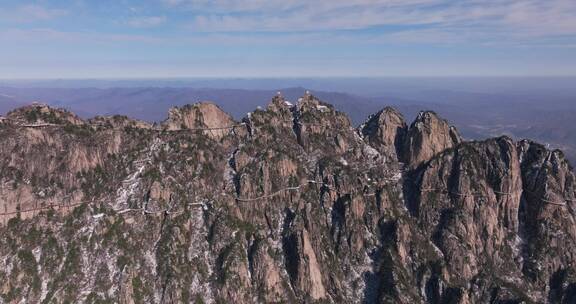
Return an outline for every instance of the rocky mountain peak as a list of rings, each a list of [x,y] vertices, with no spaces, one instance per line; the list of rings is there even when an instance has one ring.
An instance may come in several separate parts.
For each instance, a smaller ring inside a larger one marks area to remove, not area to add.
[[[297,105],[299,111],[304,113],[305,112],[319,112],[326,113],[335,111],[333,106],[320,100],[310,93],[306,91],[306,94],[299,98]]]
[[[53,108],[45,104],[39,103],[33,103],[33,104],[16,109],[8,113],[6,119],[18,124],[35,125],[48,125],[52,124],[59,125],[67,124],[76,125],[83,125],[84,121],[74,114],[65,109],[57,108]]]
[[[359,129],[360,134],[365,138],[372,147],[376,148],[379,152],[392,158],[398,161],[403,155],[402,150],[407,129],[406,123],[402,114],[395,109],[390,107],[386,107],[377,113],[369,117],[368,119]]]
[[[271,112],[275,113],[281,116],[283,120],[287,120],[291,121],[292,119],[292,110],[294,106],[294,104],[287,100],[279,93],[278,94],[274,96],[267,106],[267,110]]]
[[[429,111],[423,111],[418,114],[415,120],[410,126],[407,131],[404,147],[405,161],[410,167],[414,167],[430,159],[434,156],[443,151],[453,147],[462,141],[460,136],[455,128],[450,126],[447,121],[439,117],[435,112]]]
[[[353,132],[350,120],[345,114],[336,110],[333,106],[318,99],[307,91],[306,94],[299,99],[294,112],[295,123],[294,128],[300,144],[307,149],[331,149],[340,153],[345,151],[354,143]],[[325,145],[326,141],[330,143],[335,143],[328,146]]]
[[[268,105],[268,109],[274,110],[275,109],[288,109],[293,106],[293,103],[292,103],[285,99],[283,95],[279,92],[272,98],[272,99]]]
[[[174,107],[169,110],[168,119],[161,124],[165,129],[170,131],[202,129],[214,129],[212,130],[208,130],[209,135],[215,138],[221,138],[229,132],[229,128],[233,127],[236,124],[232,117],[213,103],[207,102],[203,102],[181,107]]]

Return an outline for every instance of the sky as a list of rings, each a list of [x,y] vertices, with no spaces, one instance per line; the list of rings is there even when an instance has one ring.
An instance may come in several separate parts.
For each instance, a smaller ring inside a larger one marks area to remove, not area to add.
[[[0,79],[168,78],[191,77],[360,77],[395,76],[576,76],[576,0],[100,0],[0,0]]]

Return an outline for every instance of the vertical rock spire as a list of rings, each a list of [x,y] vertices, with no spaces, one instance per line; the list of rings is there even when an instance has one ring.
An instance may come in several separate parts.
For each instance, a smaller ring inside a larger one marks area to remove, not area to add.
[[[447,121],[441,118],[435,113],[431,111],[424,111],[419,113],[415,120],[408,129],[403,149],[406,163],[413,168],[424,162],[429,160],[439,153],[455,146],[462,141],[460,136],[455,128],[450,126]]]

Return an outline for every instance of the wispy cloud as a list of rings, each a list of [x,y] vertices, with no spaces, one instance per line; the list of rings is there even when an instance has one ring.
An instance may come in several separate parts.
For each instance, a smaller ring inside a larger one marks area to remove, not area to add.
[[[68,15],[68,11],[63,9],[48,8],[43,6],[37,5],[26,5],[15,8],[10,10],[6,9],[0,9],[0,16],[4,21],[8,21],[20,23],[28,23],[40,21],[46,21],[55,19],[63,16]]]
[[[203,69],[202,73],[234,75],[254,75],[259,68],[262,75],[298,75],[302,73],[324,73],[369,75],[423,73],[458,74],[490,73],[511,74],[573,73],[575,67],[576,23],[576,0],[282,0],[151,0],[147,1],[23,0],[0,1],[0,66],[12,65],[12,72],[0,68],[0,75],[25,74],[44,64],[46,74],[59,73],[60,67],[68,64],[69,69],[78,73],[92,73],[95,69],[105,73],[104,67],[120,72],[141,63],[143,69],[164,66],[166,71],[188,72]],[[92,67],[81,70],[80,65]]]
[[[159,26],[165,23],[167,19],[165,16],[145,16],[141,17],[135,17],[130,19],[125,23],[131,27],[136,28],[150,28]]]
[[[399,31],[404,27],[426,26],[426,31],[432,28],[447,35],[462,35],[464,39],[469,36],[493,35],[496,31],[516,38],[561,35],[576,35],[576,0],[495,0],[491,1],[479,0],[456,1],[448,0],[338,0],[327,1],[282,0],[162,0],[167,6],[182,9],[188,9],[195,14],[188,28],[200,32],[281,32],[347,30],[361,30],[381,28]],[[415,29],[408,29],[413,34]]]
[[[124,34],[117,34],[81,31],[63,31],[50,28],[36,28],[28,29],[10,28],[0,30],[0,40],[21,43],[40,43],[44,42],[57,43],[80,43],[84,44],[89,43],[108,43],[112,42],[116,43],[120,42],[129,43],[156,43],[166,41],[163,39],[144,35]]]

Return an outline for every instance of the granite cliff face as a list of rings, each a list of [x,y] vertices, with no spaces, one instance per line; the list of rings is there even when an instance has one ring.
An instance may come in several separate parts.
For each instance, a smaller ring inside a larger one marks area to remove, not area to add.
[[[356,129],[345,115],[308,93],[293,104],[276,95],[266,109],[256,109],[238,123],[212,103],[203,103],[171,109],[167,120],[158,126],[120,116],[98,117],[85,122],[69,112],[37,104],[15,110],[0,121],[0,303],[492,303],[574,303],[576,299],[576,272],[575,177],[561,151],[551,151],[532,141],[515,142],[505,137],[476,142],[463,141],[456,130],[433,112],[422,112],[410,126],[398,112],[388,107],[370,117]]]

